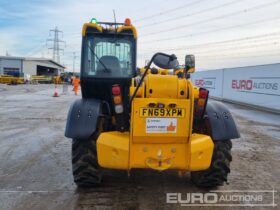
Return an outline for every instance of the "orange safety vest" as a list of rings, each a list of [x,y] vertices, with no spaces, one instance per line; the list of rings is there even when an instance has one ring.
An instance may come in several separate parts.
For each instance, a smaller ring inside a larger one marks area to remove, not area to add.
[[[80,79],[78,78],[74,78],[73,80],[73,84],[74,88],[73,89],[75,93],[75,95],[77,95],[80,82]]]
[[[80,83],[80,79],[78,78],[74,78],[73,81],[73,86],[76,87],[74,86],[78,87]]]

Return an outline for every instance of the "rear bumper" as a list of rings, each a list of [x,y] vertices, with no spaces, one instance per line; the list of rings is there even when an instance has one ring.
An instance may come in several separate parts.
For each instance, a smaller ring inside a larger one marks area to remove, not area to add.
[[[115,131],[111,132],[105,132],[100,135],[97,141],[97,147],[98,161],[99,165],[105,168],[120,169],[124,169],[128,170],[132,168],[151,168],[160,171],[168,169],[173,169],[193,171],[203,170],[209,168],[211,162],[214,145],[211,138],[209,136],[200,134],[193,134],[187,143],[179,143],[165,144],[155,143],[151,144],[131,143],[129,133],[122,133]]]

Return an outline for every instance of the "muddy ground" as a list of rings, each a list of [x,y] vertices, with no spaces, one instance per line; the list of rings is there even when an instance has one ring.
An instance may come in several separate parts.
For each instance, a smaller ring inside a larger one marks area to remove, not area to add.
[[[154,171],[132,171],[129,178],[125,172],[114,171],[107,174],[101,187],[90,189],[77,189],[72,179],[71,168],[71,140],[64,137],[64,128],[68,109],[71,102],[80,96],[75,97],[71,91],[66,95],[62,95],[56,99],[52,97],[54,86],[50,85],[24,85],[14,86],[0,85],[0,210],[13,209],[115,209],[188,209],[177,204],[166,204],[166,193],[173,192],[184,194],[190,192],[205,192],[191,185],[189,174],[181,178],[173,171],[159,173]],[[221,190],[278,190],[275,196],[276,207],[254,207],[253,209],[279,209],[280,167],[280,116],[243,107],[229,104],[231,110],[239,127],[242,137],[233,141],[233,160],[228,184],[217,189]],[[193,207],[193,209],[252,209],[251,207]]]

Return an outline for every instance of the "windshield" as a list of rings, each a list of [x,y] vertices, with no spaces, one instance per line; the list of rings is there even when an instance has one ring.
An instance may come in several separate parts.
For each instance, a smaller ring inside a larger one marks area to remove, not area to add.
[[[86,55],[84,57],[84,62],[85,71],[86,75],[90,76],[107,77],[128,77],[132,75],[132,70],[134,65],[133,58],[133,40],[129,37],[108,37],[102,36],[104,37],[89,37],[84,41]]]

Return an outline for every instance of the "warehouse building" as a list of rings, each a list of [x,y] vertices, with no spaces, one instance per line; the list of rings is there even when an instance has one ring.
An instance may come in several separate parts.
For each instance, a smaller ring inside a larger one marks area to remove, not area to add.
[[[62,65],[56,62],[51,59],[45,58],[34,58],[24,57],[4,56],[0,56],[0,75],[15,75],[20,74],[39,75],[43,75],[52,76],[57,75],[64,71],[65,67]]]

